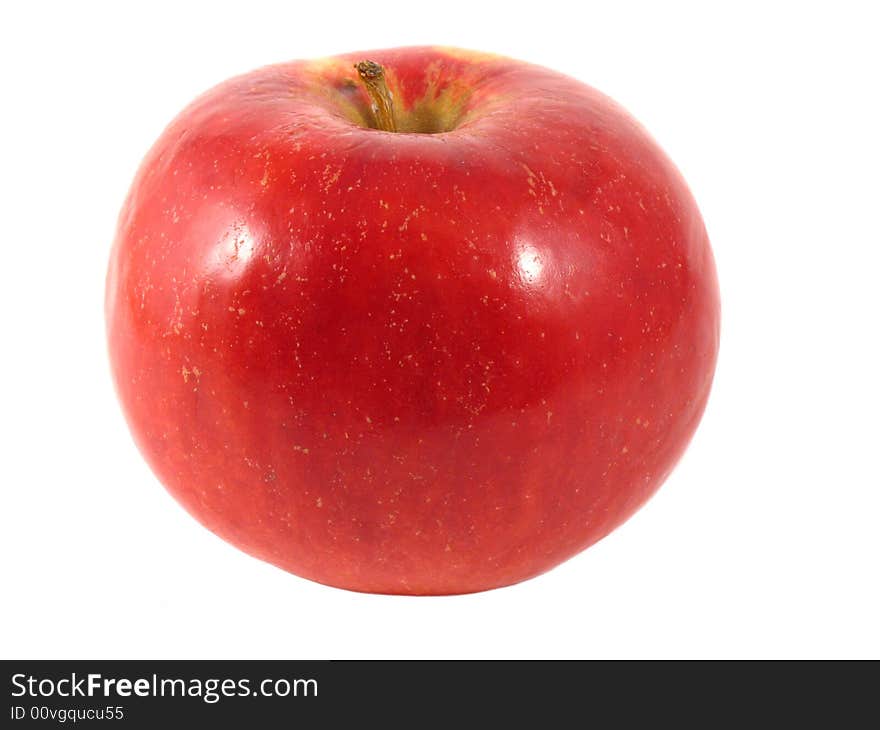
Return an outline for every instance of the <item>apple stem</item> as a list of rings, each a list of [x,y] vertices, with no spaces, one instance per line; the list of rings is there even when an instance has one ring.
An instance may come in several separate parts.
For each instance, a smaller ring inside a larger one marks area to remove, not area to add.
[[[393,132],[397,131],[393,110],[392,95],[385,81],[385,72],[383,67],[374,61],[364,60],[354,65],[370,97],[372,104],[372,109],[377,129],[384,131]]]

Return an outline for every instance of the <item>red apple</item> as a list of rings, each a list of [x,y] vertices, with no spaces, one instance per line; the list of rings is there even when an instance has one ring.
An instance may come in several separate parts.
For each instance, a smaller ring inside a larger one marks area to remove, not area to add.
[[[445,48],[404,48],[275,65],[233,79],[199,97],[163,132],[138,171],[120,216],[107,282],[106,311],[113,374],[128,422],[145,458],[174,497],[210,530],[252,555],[314,581],[359,591],[410,594],[465,593],[509,585],[545,571],[605,536],[643,504],[671,472],[698,424],[710,390],[719,338],[719,300],[713,259],[701,216],[681,175],[642,127],[608,97],[559,73],[510,59]]]

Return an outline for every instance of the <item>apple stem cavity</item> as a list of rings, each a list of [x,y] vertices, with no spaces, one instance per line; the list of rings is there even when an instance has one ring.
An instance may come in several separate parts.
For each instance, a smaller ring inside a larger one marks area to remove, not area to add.
[[[371,60],[364,60],[354,65],[361,80],[364,85],[372,103],[371,107],[377,129],[389,132],[397,132],[394,115],[392,95],[385,81],[385,72],[383,66]]]

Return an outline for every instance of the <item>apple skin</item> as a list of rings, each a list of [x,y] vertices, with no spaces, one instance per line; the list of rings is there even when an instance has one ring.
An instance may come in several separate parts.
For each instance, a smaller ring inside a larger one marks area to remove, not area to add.
[[[270,66],[230,80],[197,98],[164,132],[141,164],[120,216],[106,284],[106,316],[113,377],[128,422],[141,452],[170,493],[207,528],[248,553],[308,579],[356,591],[399,594],[455,594],[501,587],[540,574],[593,544],[627,519],[658,489],[685,449],[705,409],[719,342],[719,294],[712,254],[700,213],[680,173],[641,126],[609,98],[570,77],[519,61],[455,49],[424,47],[376,51]],[[372,130],[369,100],[351,66],[365,57],[383,64],[403,133]]]

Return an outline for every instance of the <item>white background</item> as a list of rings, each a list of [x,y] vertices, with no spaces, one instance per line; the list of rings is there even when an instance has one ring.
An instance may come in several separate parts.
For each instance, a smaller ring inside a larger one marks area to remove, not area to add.
[[[877,22],[868,3],[709,3],[457,2],[255,2],[228,3],[3,3],[0,7],[0,240],[3,392],[0,527],[0,656],[7,658],[313,658],[880,657],[880,537],[878,297],[880,203]],[[461,598],[405,598],[360,595],[315,585],[245,556],[203,529],[172,500],[148,470],[130,439],[109,380],[103,329],[103,279],[117,212],[140,158],[165,125],[194,95],[229,76],[272,62],[355,50],[437,42],[502,53],[566,71],[615,97],[648,127],[684,172],[702,208],[716,254],[723,295],[722,347],[716,384],[703,422],[684,460],[651,503],[605,541],[548,574],[515,587]]]

